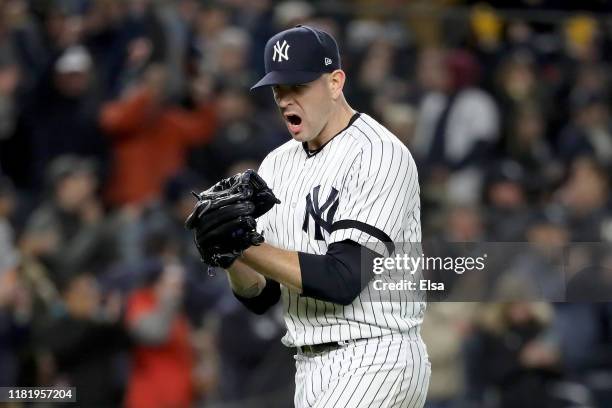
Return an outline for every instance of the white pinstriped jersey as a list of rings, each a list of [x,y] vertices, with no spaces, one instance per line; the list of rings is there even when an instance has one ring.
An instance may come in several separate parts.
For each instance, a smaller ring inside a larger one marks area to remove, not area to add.
[[[306,151],[301,143],[291,140],[270,153],[262,163],[259,172],[282,202],[258,220],[258,225],[269,244],[283,249],[325,255],[330,244],[349,239],[358,243],[387,241],[400,242],[421,242],[419,186],[416,165],[408,149],[389,131],[368,115],[361,113],[353,117],[348,127],[333,138],[321,149],[313,154]],[[281,285],[284,314],[287,330],[283,343],[289,347],[392,335],[419,338],[418,330],[422,321],[425,305],[417,295],[407,291],[392,302],[385,301],[385,294],[373,290],[369,284],[349,306],[343,306],[302,296]]]

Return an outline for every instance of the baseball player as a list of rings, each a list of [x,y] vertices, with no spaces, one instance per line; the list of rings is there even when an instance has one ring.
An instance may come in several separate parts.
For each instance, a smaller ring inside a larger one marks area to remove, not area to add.
[[[328,33],[306,26],[299,26],[275,34],[265,47],[265,75],[253,88],[272,87],[274,99],[293,139],[268,154],[258,172],[281,203],[267,206],[257,220],[257,228],[263,233],[243,250],[217,264],[227,269],[231,287],[239,300],[255,313],[262,313],[282,299],[287,332],[282,341],[286,346],[296,348],[296,380],[295,407],[423,407],[429,382],[430,366],[420,331],[425,305],[421,300],[405,296],[393,301],[382,301],[384,295],[375,292],[363,276],[360,261],[364,257],[388,256],[393,250],[394,242],[419,242],[421,238],[419,189],[416,165],[407,148],[383,126],[366,114],[357,112],[350,107],[343,94],[346,77],[341,67],[338,45]],[[201,233],[195,237],[204,259],[216,261]],[[367,242],[381,243],[385,253],[377,253],[363,246]],[[253,211],[241,204],[242,215]]]

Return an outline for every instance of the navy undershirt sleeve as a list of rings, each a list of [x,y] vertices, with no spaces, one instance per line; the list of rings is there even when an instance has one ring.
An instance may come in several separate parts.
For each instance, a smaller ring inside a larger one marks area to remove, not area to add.
[[[350,240],[330,244],[326,255],[317,255],[298,252],[302,281],[302,295],[320,300],[343,305],[351,304],[373,277],[373,259],[380,255]]]
[[[234,291],[234,295],[241,303],[254,313],[260,315],[264,313],[272,306],[277,303],[281,295],[280,286],[278,282],[270,279],[266,279],[266,285],[259,295],[251,298],[247,298],[240,296]]]

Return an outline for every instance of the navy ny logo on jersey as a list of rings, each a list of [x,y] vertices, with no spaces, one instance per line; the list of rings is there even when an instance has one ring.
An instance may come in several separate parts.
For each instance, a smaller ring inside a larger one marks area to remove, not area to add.
[[[313,191],[306,196],[306,211],[304,221],[302,228],[304,232],[308,233],[309,227],[309,220],[311,216],[315,224],[315,240],[324,240],[321,229],[323,229],[329,233],[331,230],[334,216],[337,210],[339,203],[338,194],[339,192],[333,186],[328,197],[321,207],[319,204],[319,197],[320,185],[313,188]],[[327,209],[327,215],[324,219],[323,214]]]

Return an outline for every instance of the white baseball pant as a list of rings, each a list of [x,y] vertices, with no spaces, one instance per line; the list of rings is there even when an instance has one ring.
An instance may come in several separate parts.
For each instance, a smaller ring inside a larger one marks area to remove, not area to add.
[[[381,337],[364,340],[351,341],[337,349],[317,354],[299,352],[295,355],[296,365],[296,390],[294,401],[295,408],[420,408],[424,405],[428,388],[431,371],[425,344],[419,339]]]

